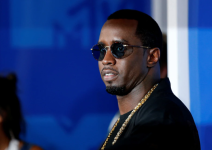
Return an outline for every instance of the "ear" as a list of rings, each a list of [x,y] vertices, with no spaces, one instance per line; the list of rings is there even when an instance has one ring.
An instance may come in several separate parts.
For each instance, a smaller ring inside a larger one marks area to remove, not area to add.
[[[151,48],[148,54],[147,61],[147,67],[151,67],[150,68],[156,65],[159,60],[160,56],[160,49],[158,48],[153,48],[152,50]]]

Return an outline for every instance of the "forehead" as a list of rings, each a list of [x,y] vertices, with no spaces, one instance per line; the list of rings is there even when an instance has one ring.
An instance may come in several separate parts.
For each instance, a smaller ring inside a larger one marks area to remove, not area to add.
[[[136,31],[138,22],[136,20],[126,19],[112,19],[107,21],[106,22],[103,26],[100,34],[99,41],[100,42],[109,42],[118,40],[122,40],[129,41],[137,40],[133,42],[140,41],[136,35]]]

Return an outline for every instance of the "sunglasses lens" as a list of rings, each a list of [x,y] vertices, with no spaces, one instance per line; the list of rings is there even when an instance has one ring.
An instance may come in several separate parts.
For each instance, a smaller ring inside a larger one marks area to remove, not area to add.
[[[93,56],[96,60],[100,61],[103,60],[106,53],[106,52],[105,48],[101,45],[95,45],[94,47],[93,45],[92,52]]]
[[[112,52],[115,57],[118,58],[123,58],[123,57],[125,54],[125,48],[122,43],[114,43],[111,47]]]
[[[124,58],[128,56],[133,52],[132,47],[128,46],[127,47],[125,46],[121,43],[113,43],[111,46],[111,51],[114,57],[119,59]],[[94,46],[93,45],[92,52],[93,56],[96,60],[101,61],[104,59],[105,55],[107,50],[106,49],[103,45],[98,44]]]
[[[133,51],[132,47],[128,46],[127,47],[125,46],[121,43],[114,43],[111,47],[111,49],[113,56],[119,59],[124,58],[130,55],[130,53],[131,55]]]

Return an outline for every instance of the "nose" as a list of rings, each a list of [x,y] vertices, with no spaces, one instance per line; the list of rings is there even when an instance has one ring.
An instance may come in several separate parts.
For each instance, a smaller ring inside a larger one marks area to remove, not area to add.
[[[102,64],[105,65],[115,65],[116,61],[115,57],[113,56],[110,49],[109,48],[106,52],[104,59],[102,60]]]

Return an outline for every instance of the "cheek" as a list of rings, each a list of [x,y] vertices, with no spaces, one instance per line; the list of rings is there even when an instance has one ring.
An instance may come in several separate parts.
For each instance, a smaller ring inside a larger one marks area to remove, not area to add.
[[[102,72],[100,71],[104,68],[103,67],[102,63],[98,61],[98,66],[100,74]]]
[[[120,66],[121,66],[119,71],[120,71],[121,76],[122,74],[122,78],[124,81],[128,81],[128,83],[130,79],[131,80],[135,74],[135,69],[136,71],[135,66],[135,62],[131,61],[132,62],[126,61],[122,62],[121,61]]]
[[[125,61],[121,64],[119,65],[124,66],[122,70],[123,71],[125,76],[124,75],[124,79],[130,81],[128,80],[133,80],[135,79],[143,76],[143,74],[145,74],[147,68],[146,65],[147,65],[145,60],[142,56],[144,55],[138,54],[136,55],[138,56],[134,56],[134,59],[129,59]]]

